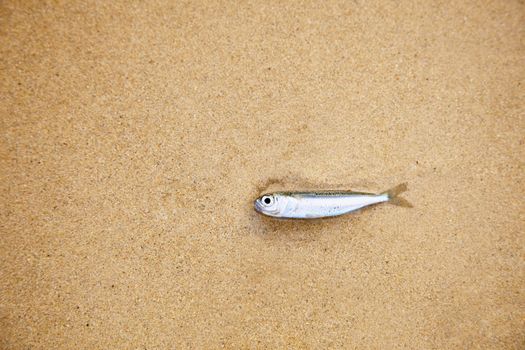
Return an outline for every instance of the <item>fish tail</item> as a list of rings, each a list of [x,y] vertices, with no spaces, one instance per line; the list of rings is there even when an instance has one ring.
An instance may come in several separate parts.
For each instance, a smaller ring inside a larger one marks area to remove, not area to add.
[[[408,190],[407,183],[402,183],[382,193],[388,196],[388,200],[391,204],[403,207],[413,208],[413,205],[405,199],[401,197],[399,197],[400,194]]]

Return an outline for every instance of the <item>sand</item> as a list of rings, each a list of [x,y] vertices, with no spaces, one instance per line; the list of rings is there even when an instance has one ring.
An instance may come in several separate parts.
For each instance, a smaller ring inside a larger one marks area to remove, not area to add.
[[[525,10],[523,1],[254,1],[245,2],[171,1],[3,1],[0,6],[0,112],[0,349],[281,349],[369,348],[374,349],[516,349],[525,347],[525,209],[524,205],[525,123]],[[410,188],[405,197],[415,206],[411,209],[384,204],[349,216],[317,221],[277,221],[260,216],[252,209],[252,199],[268,188],[346,188],[379,192],[404,181]]]

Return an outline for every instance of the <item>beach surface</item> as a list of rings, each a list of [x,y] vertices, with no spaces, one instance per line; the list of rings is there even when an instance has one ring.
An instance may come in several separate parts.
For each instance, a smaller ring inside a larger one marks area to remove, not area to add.
[[[223,1],[5,1],[0,6],[0,349],[424,349],[525,348],[525,87],[525,6],[523,1],[251,1],[234,3]],[[404,197],[414,205],[413,209],[381,204],[354,214],[325,220],[273,220],[253,211],[253,199],[268,190],[345,189],[379,192],[404,182],[410,186]]]

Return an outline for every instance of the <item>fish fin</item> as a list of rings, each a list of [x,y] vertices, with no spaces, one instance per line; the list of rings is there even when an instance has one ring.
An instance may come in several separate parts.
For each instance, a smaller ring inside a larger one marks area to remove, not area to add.
[[[404,207],[412,208],[413,206],[412,204],[405,199],[401,197],[399,197],[400,194],[408,190],[407,183],[402,183],[382,193],[383,194],[387,194],[389,203],[399,206]]]

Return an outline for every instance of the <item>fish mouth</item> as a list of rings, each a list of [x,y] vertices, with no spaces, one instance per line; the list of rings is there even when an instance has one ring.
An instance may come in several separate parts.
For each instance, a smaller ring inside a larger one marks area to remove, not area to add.
[[[254,207],[256,211],[260,213],[264,213],[264,211],[262,205],[259,200],[260,199],[258,199],[254,201]]]
[[[279,212],[280,211],[276,208],[272,210],[271,210],[260,201],[260,199],[258,199],[254,201],[254,206],[255,210],[261,214],[268,216],[277,217]]]

